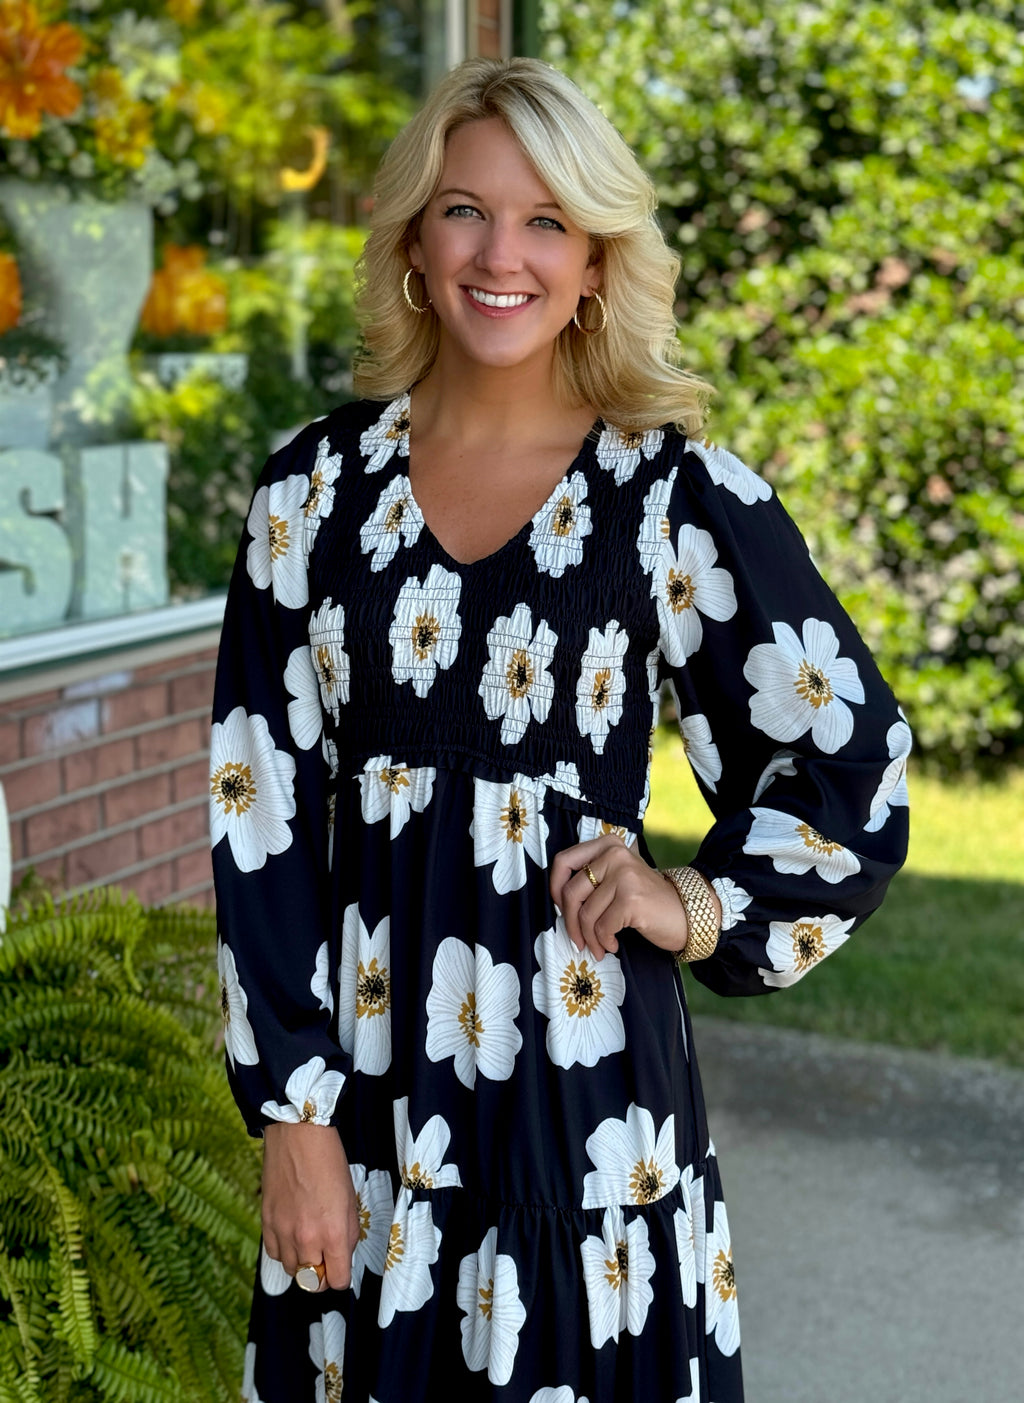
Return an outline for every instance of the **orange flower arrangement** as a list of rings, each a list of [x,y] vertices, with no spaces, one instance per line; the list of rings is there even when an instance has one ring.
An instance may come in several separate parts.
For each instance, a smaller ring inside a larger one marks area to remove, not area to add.
[[[213,335],[224,330],[227,323],[227,285],[225,279],[205,267],[205,252],[197,246],[166,245],[163,252],[163,266],[155,272],[147,299],[142,311],[140,325],[144,332],[157,336],[169,336],[182,332],[197,335]]]
[[[20,319],[22,308],[22,290],[18,267],[15,258],[10,254],[0,250],[0,336],[16,327]]]
[[[85,45],[83,35],[69,23],[43,25],[33,0],[0,0],[0,133],[12,138],[31,139],[39,133],[43,112],[61,118],[73,115],[81,105],[82,95],[79,85],[67,76],[65,70],[75,65],[82,57]]]

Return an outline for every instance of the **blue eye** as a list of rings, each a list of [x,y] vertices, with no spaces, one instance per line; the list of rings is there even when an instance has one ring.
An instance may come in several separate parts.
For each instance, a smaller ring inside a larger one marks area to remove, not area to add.
[[[547,216],[538,216],[533,222],[547,228],[551,228],[565,233],[565,226],[555,219]]]
[[[466,204],[459,204],[448,207],[444,212],[444,218],[455,216],[463,217],[467,215],[473,216],[480,213],[474,206]]]

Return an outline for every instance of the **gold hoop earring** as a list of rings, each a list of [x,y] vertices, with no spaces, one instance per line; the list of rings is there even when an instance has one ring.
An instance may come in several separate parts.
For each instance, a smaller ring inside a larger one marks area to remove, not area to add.
[[[605,330],[608,320],[606,304],[600,293],[596,291],[591,295],[598,304],[601,312],[602,319],[599,327],[589,328],[583,325],[579,318],[579,307],[573,317],[573,323],[583,335],[596,335]]]
[[[426,313],[431,305],[429,297],[425,306],[417,306],[412,299],[409,289],[409,281],[412,275],[415,270],[411,267],[407,270],[403,283],[403,293],[405,301],[411,311],[417,314],[422,314]]]

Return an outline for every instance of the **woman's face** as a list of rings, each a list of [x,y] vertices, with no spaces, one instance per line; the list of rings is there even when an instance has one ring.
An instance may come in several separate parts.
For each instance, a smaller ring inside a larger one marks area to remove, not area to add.
[[[417,239],[409,248],[411,265],[424,274],[428,294],[441,324],[441,354],[455,352],[473,363],[497,368],[550,365],[555,339],[575,314],[580,296],[589,296],[600,284],[600,265],[590,263],[590,237],[566,216],[505,124],[497,118],[476,121],[456,129],[448,138],[438,189],[424,210]]]

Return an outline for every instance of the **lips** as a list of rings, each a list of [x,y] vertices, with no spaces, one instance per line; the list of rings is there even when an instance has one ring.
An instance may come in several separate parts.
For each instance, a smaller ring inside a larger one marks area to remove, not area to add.
[[[534,299],[534,294],[516,293],[500,294],[488,292],[474,287],[466,287],[465,292],[475,302],[484,306],[503,310],[516,308],[524,305]]]

